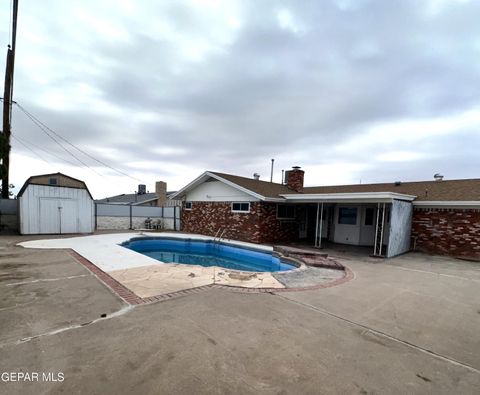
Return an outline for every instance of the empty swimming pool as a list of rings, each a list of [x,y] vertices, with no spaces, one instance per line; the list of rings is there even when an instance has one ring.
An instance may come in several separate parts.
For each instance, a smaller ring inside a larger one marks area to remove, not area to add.
[[[155,259],[163,263],[176,263],[183,264],[198,265],[206,267],[211,266],[219,266],[224,268],[243,271],[262,272],[285,271],[297,268],[292,264],[286,263],[280,258],[274,255],[270,252],[224,243],[218,243],[208,240],[179,239],[161,238],[135,238],[121,244],[122,246]]]

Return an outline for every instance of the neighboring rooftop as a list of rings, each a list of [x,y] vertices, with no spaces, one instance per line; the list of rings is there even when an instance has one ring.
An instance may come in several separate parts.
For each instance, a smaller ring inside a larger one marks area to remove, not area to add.
[[[125,204],[130,204],[141,203],[150,201],[158,199],[158,195],[156,193],[152,193],[148,193],[140,194],[136,193],[128,194],[122,194],[104,198],[96,200],[97,203],[104,203]],[[167,198],[176,192],[171,191],[167,193]]]
[[[96,200],[96,202],[101,203],[109,203],[124,204],[139,203],[153,200],[158,198],[156,193],[149,193],[141,194],[134,193],[130,194],[122,194],[104,198]]]

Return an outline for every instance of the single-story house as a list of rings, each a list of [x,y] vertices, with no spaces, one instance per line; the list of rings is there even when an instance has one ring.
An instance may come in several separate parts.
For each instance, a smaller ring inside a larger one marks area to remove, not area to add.
[[[467,257],[480,258],[480,179],[445,180],[440,176],[433,181],[405,182],[330,186],[304,187],[304,171],[297,166],[286,172],[285,183],[281,184],[259,180],[257,175],[251,178],[209,171],[204,173],[173,195],[173,199],[183,199],[182,222],[182,231],[260,243],[277,243],[302,241],[320,248],[325,241],[336,243],[371,247],[374,256],[392,257],[413,249],[431,253]]]
[[[166,183],[162,181],[157,181],[155,184],[155,192],[147,192],[145,184],[139,184],[136,192],[129,194],[122,194],[95,200],[95,203],[103,203],[124,205],[145,206],[161,207],[164,206],[177,206],[182,203],[179,201],[173,200],[169,198],[176,192],[168,192]]]
[[[32,176],[26,181],[18,193],[20,228],[20,234],[55,234],[90,233],[94,231],[94,205],[92,197],[84,181],[59,173]]]

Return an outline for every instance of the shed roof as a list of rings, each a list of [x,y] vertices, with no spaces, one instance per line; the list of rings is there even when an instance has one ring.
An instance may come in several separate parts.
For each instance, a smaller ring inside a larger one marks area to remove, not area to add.
[[[27,179],[17,195],[18,197],[22,196],[28,185],[40,185],[52,187],[62,187],[80,189],[86,189],[89,195],[93,200],[93,198],[84,181],[77,179],[59,172],[55,173],[52,173],[32,176]],[[50,181],[52,178],[56,178],[56,184],[51,184]]]

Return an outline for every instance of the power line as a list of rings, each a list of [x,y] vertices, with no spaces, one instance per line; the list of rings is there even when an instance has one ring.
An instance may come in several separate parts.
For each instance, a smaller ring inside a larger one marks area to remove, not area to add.
[[[78,165],[78,164],[68,160],[54,153],[49,151],[23,138],[21,138],[15,135],[14,138],[21,143],[22,143],[23,140],[23,145],[28,144],[31,146],[35,147],[35,148],[43,151],[49,155],[50,155],[71,165],[77,167],[82,167]],[[12,135],[13,137],[13,132]]]
[[[36,152],[28,146],[18,138],[12,134],[12,138],[14,139],[22,145],[27,149],[32,152],[32,153],[43,161],[47,163],[48,165],[52,166],[51,163],[46,160]]]
[[[115,168],[100,160],[91,155],[72,143],[62,136],[46,125],[36,117],[32,114],[27,111],[24,107],[17,103],[15,103],[30,119],[36,123],[38,123],[37,126],[41,125],[44,128],[72,147],[84,155],[95,161],[100,164],[122,175],[130,178],[140,182],[144,182],[143,181],[124,172]]]
[[[36,121],[34,117],[31,115],[25,110],[17,103],[16,104],[19,108],[37,127],[65,151],[74,158],[80,163],[84,166],[91,170],[95,173],[102,177],[104,177],[103,175],[95,170],[86,163],[79,158],[68,149],[62,144],[43,127],[40,123]]]
[[[49,127],[28,111],[22,106],[18,102],[12,101],[37,127],[58,145],[71,156],[84,166],[88,168],[97,174],[103,177],[105,177],[96,171],[86,163],[79,158],[59,141],[57,140],[60,139],[81,153],[104,166],[120,174],[140,182],[145,182],[122,171],[117,169],[98,159],[86,152],[69,141]],[[79,166],[61,157],[48,152],[38,146],[35,146],[50,154],[75,166]],[[33,145],[33,143],[29,143]],[[53,137],[56,136],[57,138]]]

